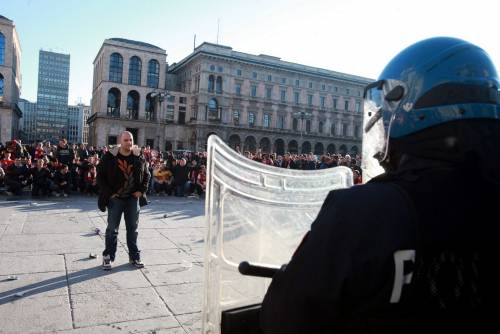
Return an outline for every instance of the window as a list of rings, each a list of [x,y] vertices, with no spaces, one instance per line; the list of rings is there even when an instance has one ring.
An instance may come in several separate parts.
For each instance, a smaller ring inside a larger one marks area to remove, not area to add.
[[[146,120],[152,121],[155,120],[154,115],[154,101],[151,97],[151,93],[149,93],[148,95],[147,93],[145,104],[145,116]]]
[[[313,83],[311,82],[309,82],[309,88],[312,89],[313,87]]]
[[[178,124],[185,124],[186,108],[187,107],[180,106],[179,109],[178,120]]]
[[[337,92],[338,92],[338,87],[334,87],[334,91]]]
[[[239,125],[240,115],[240,111],[238,110],[234,110],[233,113],[233,124],[235,125]]]
[[[345,138],[347,135],[348,125],[345,123],[343,123],[342,126],[342,134]]]
[[[4,92],[4,78],[2,74],[0,74],[0,102],[4,101],[3,100]]]
[[[241,95],[241,85],[242,84],[238,83],[236,84],[235,85],[235,94],[239,96]]]
[[[0,34],[0,65],[4,65],[5,57],[5,37],[1,32]],[[2,95],[3,97],[3,94]]]
[[[295,131],[299,130],[298,129],[298,120],[295,118],[294,117],[292,124],[292,129]]]
[[[272,75],[268,75],[267,77],[267,81],[272,81]]]
[[[298,88],[300,85],[300,81],[298,80],[297,81],[296,79],[295,84]]]
[[[182,104],[186,104],[186,102],[187,98],[185,97],[179,97],[179,103]],[[175,100],[175,95],[174,97],[174,102]]]
[[[280,129],[284,129],[285,125],[285,116],[281,115],[279,117],[278,115],[277,124],[277,128]]]
[[[321,135],[323,132],[323,123],[321,120],[318,125],[318,131]]]
[[[271,115],[266,113],[265,115],[264,113],[263,120],[263,126],[267,128],[269,128],[271,125]]]
[[[148,72],[147,83],[148,87],[157,88],[158,88],[159,80],[159,75],[160,67],[158,61],[157,61],[153,59],[148,62]]]
[[[222,94],[222,77],[220,76],[218,76],[216,80],[216,93],[218,94]]]
[[[281,84],[286,84],[286,78],[281,78]]]
[[[336,133],[335,128],[335,123],[332,123],[331,126],[330,133],[333,137]]]
[[[175,103],[175,95],[167,95],[167,102]]]
[[[355,125],[355,136],[356,138],[360,138],[361,136],[360,130],[360,126],[359,125]]]
[[[212,75],[209,76],[208,88],[208,92],[214,92],[215,82],[214,76]]]
[[[139,95],[137,91],[130,91],[127,96],[127,115],[129,119],[134,119],[134,120],[138,119],[139,101]]]
[[[109,79],[110,81],[120,83],[122,82],[123,60],[122,56],[118,53],[113,53],[110,57]]]
[[[308,97],[308,105],[311,106],[312,106],[313,100],[313,95],[309,94]]]
[[[252,97],[256,97],[257,93],[257,87],[256,85],[252,85],[251,88],[251,95]]]
[[[174,105],[169,105],[171,104],[167,105],[166,115],[165,117],[165,121],[169,122],[173,122],[174,120]]]
[[[311,131],[311,120],[306,120],[306,133],[310,133]]]
[[[221,73],[223,72],[223,67],[219,66],[218,67],[218,72],[222,72]]]
[[[294,100],[295,104],[299,104],[299,92],[294,92]]]
[[[345,101],[344,110],[347,111],[349,110],[349,101]]]
[[[350,90],[348,89],[346,89],[346,94],[349,95],[350,94]]]
[[[320,104],[321,108],[325,108],[325,98],[326,97],[322,96],[320,98]]]
[[[255,114],[253,112],[249,112],[248,117],[248,122],[250,127],[253,127],[255,123]]]
[[[214,65],[210,65],[210,71],[215,71],[215,66]]]
[[[120,115],[120,102],[121,96],[120,91],[116,88],[112,88],[108,91],[107,108],[107,114],[108,116],[119,117]]]
[[[135,56],[132,56],[130,60],[129,69],[128,84],[133,85],[141,85],[141,73],[142,63],[139,57]]]
[[[286,90],[281,90],[281,102],[286,102]]]
[[[355,109],[355,110],[358,114],[360,111],[360,102],[356,102]]]
[[[322,89],[324,92],[325,88],[325,84],[322,84]]]
[[[337,100],[335,97],[333,100],[333,109],[336,110],[337,110]]]
[[[236,73],[237,71],[237,76],[241,76],[242,74],[242,73],[241,69],[237,69]]]
[[[270,87],[266,87],[266,97],[267,99],[271,99],[272,97],[272,88]]]
[[[257,79],[257,72],[253,72],[252,74],[252,78],[255,79]]]

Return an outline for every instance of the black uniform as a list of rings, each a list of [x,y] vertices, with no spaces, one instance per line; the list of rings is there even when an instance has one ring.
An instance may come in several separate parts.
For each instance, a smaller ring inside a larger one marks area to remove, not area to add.
[[[261,324],[265,333],[402,333],[431,331],[452,332],[467,330],[479,333],[493,323],[498,332],[498,325],[494,323],[500,292],[498,263],[496,246],[500,238],[497,207],[500,196],[500,186],[483,178],[473,165],[454,166],[411,160],[396,173],[385,174],[364,185],[330,192],[310,231],[286,267],[276,274],[264,300],[261,315]]]

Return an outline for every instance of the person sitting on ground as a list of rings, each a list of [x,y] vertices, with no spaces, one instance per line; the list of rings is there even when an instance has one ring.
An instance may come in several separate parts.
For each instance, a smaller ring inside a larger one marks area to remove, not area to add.
[[[99,192],[98,190],[97,179],[97,173],[96,166],[92,165],[91,165],[89,170],[85,173],[85,193],[89,195],[93,195],[96,194],[96,196]]]
[[[50,194],[52,185],[51,179],[52,175],[48,168],[45,166],[45,162],[42,158],[36,161],[36,167],[31,168],[32,182],[32,196],[39,196],[41,192],[41,195],[47,196]]]
[[[6,193],[10,196],[14,195],[18,196],[22,195],[22,189],[30,184],[31,176],[28,169],[23,164],[21,158],[16,158],[14,164],[9,166],[5,171],[6,176],[5,179],[5,183],[7,187]]]
[[[14,164],[14,160],[10,157],[12,156],[11,152],[5,151],[4,154],[4,160],[3,158],[0,162],[1,167],[2,167],[5,169],[9,168],[10,166]]]
[[[157,194],[161,194],[163,192],[168,195],[170,196],[172,192],[172,185],[171,187],[172,179],[172,173],[167,169],[165,165],[160,165],[153,171],[154,183],[154,189]]]
[[[71,189],[71,172],[70,174],[68,165],[62,165],[61,169],[57,171],[54,177],[55,186],[56,190],[56,196],[58,196],[62,195],[66,198],[69,194]]]
[[[203,164],[202,166],[201,164],[199,172],[197,175],[197,180],[194,188],[194,192],[200,197],[202,197],[205,195],[206,187],[206,168]]]

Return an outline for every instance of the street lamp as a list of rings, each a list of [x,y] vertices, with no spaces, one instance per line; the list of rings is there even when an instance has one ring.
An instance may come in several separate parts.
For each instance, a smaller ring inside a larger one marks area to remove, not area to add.
[[[294,118],[302,119],[301,120],[301,138],[302,140],[303,126],[304,120],[310,120],[312,117],[312,113],[301,111],[299,112],[297,112],[293,113]]]
[[[169,94],[165,92],[154,92],[149,96],[157,102],[157,104],[155,103],[156,110],[157,126],[156,130],[157,144],[158,150],[161,150],[160,143],[160,129],[161,109],[161,105],[165,98],[168,98]]]

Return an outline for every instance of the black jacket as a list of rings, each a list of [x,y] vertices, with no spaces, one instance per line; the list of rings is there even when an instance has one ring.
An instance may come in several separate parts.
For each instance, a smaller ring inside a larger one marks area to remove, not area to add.
[[[495,315],[500,294],[500,288],[497,282],[499,273],[496,248],[500,239],[500,226],[498,219],[499,186],[480,178],[474,168],[431,167],[420,171],[405,171],[392,175],[388,174],[372,180],[368,184],[331,192],[325,201],[307,236],[293,256],[289,264],[275,275],[263,302],[260,322],[265,333],[421,333],[426,331],[455,332],[468,329],[472,332],[485,332],[492,324],[498,329]]]
[[[123,177],[118,167],[117,156],[119,150],[119,146],[117,146],[103,156],[100,162],[97,166],[97,182],[99,189],[98,207],[102,212],[106,211],[106,206],[108,205],[110,197],[118,191],[123,182]],[[138,191],[142,193],[142,197],[140,199],[140,205],[142,206],[147,204],[146,192],[147,192],[150,178],[150,174],[143,156],[142,156],[138,150],[133,150],[132,154],[133,158],[134,172],[135,188],[133,192]]]

